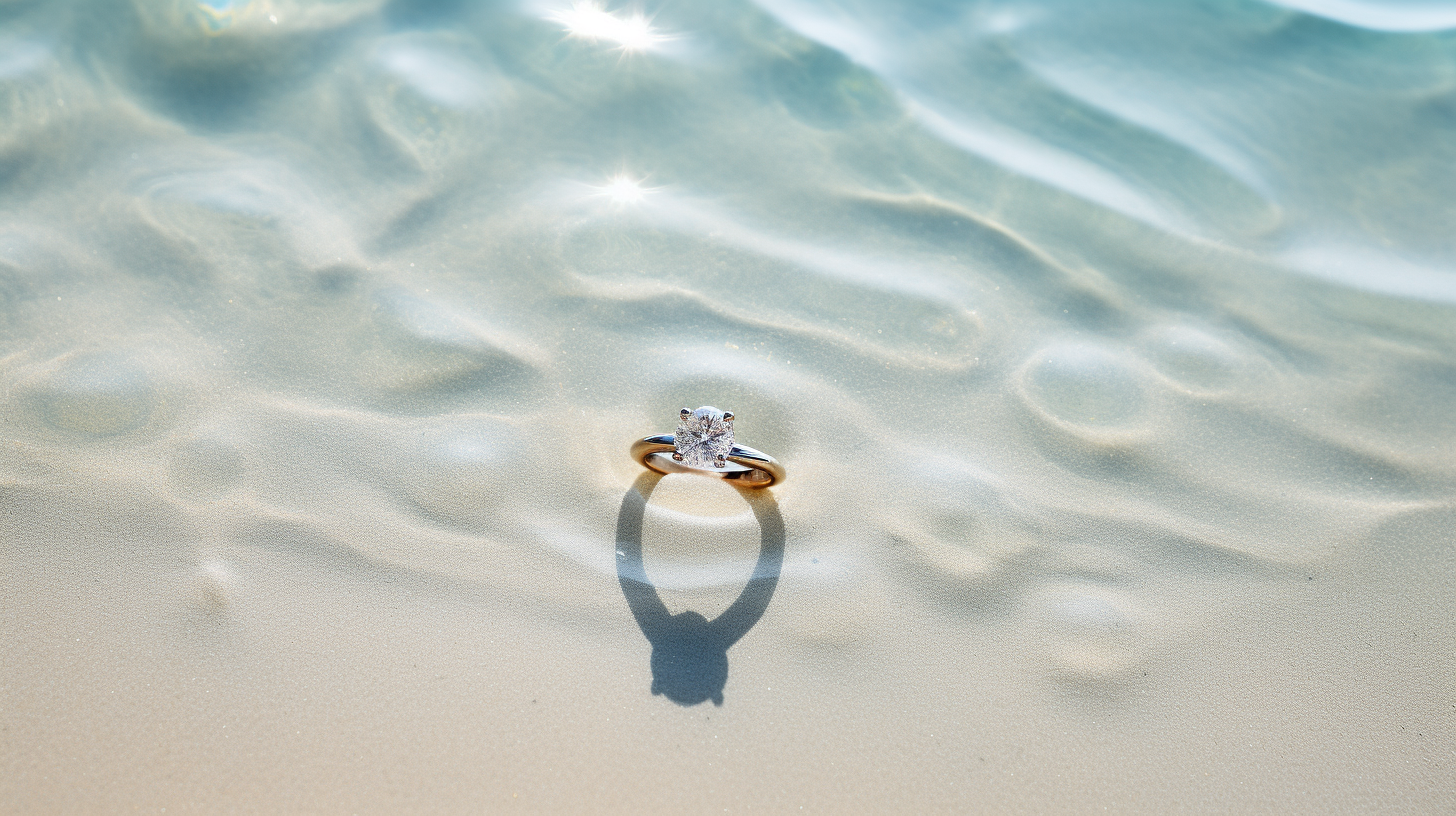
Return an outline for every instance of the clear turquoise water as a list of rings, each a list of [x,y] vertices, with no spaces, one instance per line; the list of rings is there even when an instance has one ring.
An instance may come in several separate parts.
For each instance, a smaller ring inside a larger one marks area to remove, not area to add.
[[[635,6],[382,0],[80,3],[0,1],[0,507],[4,507],[6,733],[0,811],[93,811],[115,805],[276,811],[477,810],[520,798],[536,810],[897,809],[1348,810],[1374,802],[1428,812],[1451,809],[1456,366],[1456,6],[1448,2],[680,2]],[[626,446],[672,428],[679,407],[709,405],[736,411],[738,440],[777,456],[790,472],[766,509],[707,479],[672,475],[654,489],[626,551],[617,518],[644,489]],[[689,673],[672,675],[648,617],[682,616],[670,640]],[[721,613],[736,637],[701,654],[699,632]],[[759,547],[762,518],[783,521],[782,551]]]

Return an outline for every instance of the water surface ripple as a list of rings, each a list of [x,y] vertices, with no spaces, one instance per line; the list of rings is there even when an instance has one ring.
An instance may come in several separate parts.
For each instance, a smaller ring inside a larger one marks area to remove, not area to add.
[[[1425,812],[1449,809],[1451,660],[1450,529],[1456,481],[1456,5],[1433,0],[1172,2],[771,0],[677,3],[136,0],[121,3],[0,1],[0,479],[6,580],[8,722],[0,811],[25,812],[188,801],[203,809],[412,809],[383,766],[415,774],[451,811],[488,808],[473,792],[559,777],[587,779],[581,746],[611,745],[600,789],[647,780],[618,799],[626,810],[691,810],[737,803],[828,809],[967,808],[964,780],[976,779],[989,810],[1343,809],[1371,800]],[[645,492],[627,579],[612,531],[641,469],[626,454],[635,437],[671,431],[679,408],[710,404],[736,412],[738,439],[785,462],[772,585],[746,628],[681,677],[650,661],[633,618],[714,622],[758,577],[760,522],[728,485],[676,474]],[[247,711],[237,738],[283,752],[241,751],[236,769],[199,724]],[[159,758],[195,748],[195,764],[147,760],[47,718],[60,709]],[[722,755],[662,713],[712,717],[740,753]],[[184,676],[231,677],[226,695],[152,697]],[[318,798],[319,769],[359,765],[346,795]],[[756,732],[769,722],[824,742],[817,771],[791,739]],[[697,758],[726,772],[715,789],[679,765]],[[568,811],[594,803],[555,791],[533,806]],[[112,785],[62,789],[82,766]],[[1265,773],[1295,753],[1300,785]],[[307,766],[281,793],[253,782]],[[425,670],[466,683],[403,686]],[[647,757],[643,743],[694,746]]]

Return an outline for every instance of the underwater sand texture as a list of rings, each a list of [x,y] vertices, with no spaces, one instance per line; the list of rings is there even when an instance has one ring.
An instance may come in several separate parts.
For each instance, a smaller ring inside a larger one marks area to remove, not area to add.
[[[1352,0],[889,3],[776,0],[619,6],[543,2],[146,0],[112,3],[0,1],[0,813],[245,812],[1173,812],[1456,812],[1456,168],[1456,5]],[[672,431],[681,406],[734,410],[737,440],[780,459],[788,481],[755,494],[697,475],[652,476],[626,455],[634,438]]]

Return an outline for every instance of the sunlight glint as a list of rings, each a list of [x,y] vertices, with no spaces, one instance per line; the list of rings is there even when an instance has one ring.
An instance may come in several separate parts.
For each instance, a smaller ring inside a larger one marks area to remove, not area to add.
[[[647,50],[666,38],[656,33],[645,17],[640,12],[624,17],[608,12],[598,3],[591,0],[581,0],[573,4],[570,10],[555,12],[549,16],[566,27],[569,36],[594,41],[604,40],[617,43],[625,52]]]
[[[612,178],[606,186],[599,188],[600,194],[607,196],[614,204],[631,204],[641,202],[647,191],[642,187],[641,183],[625,175],[619,175]]]

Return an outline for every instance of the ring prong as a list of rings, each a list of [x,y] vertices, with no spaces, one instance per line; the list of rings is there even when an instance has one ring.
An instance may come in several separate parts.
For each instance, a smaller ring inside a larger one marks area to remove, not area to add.
[[[726,461],[724,455],[718,455],[715,460],[714,465],[718,468],[722,468],[726,467]]]
[[[734,420],[735,416],[733,412],[729,411],[725,411],[723,416],[724,420],[730,422]]]
[[[691,409],[685,407],[680,410],[680,416],[684,419],[688,418],[692,413]]]
[[[683,461],[683,454],[676,452],[671,453],[671,458],[675,461],[679,462]]]

